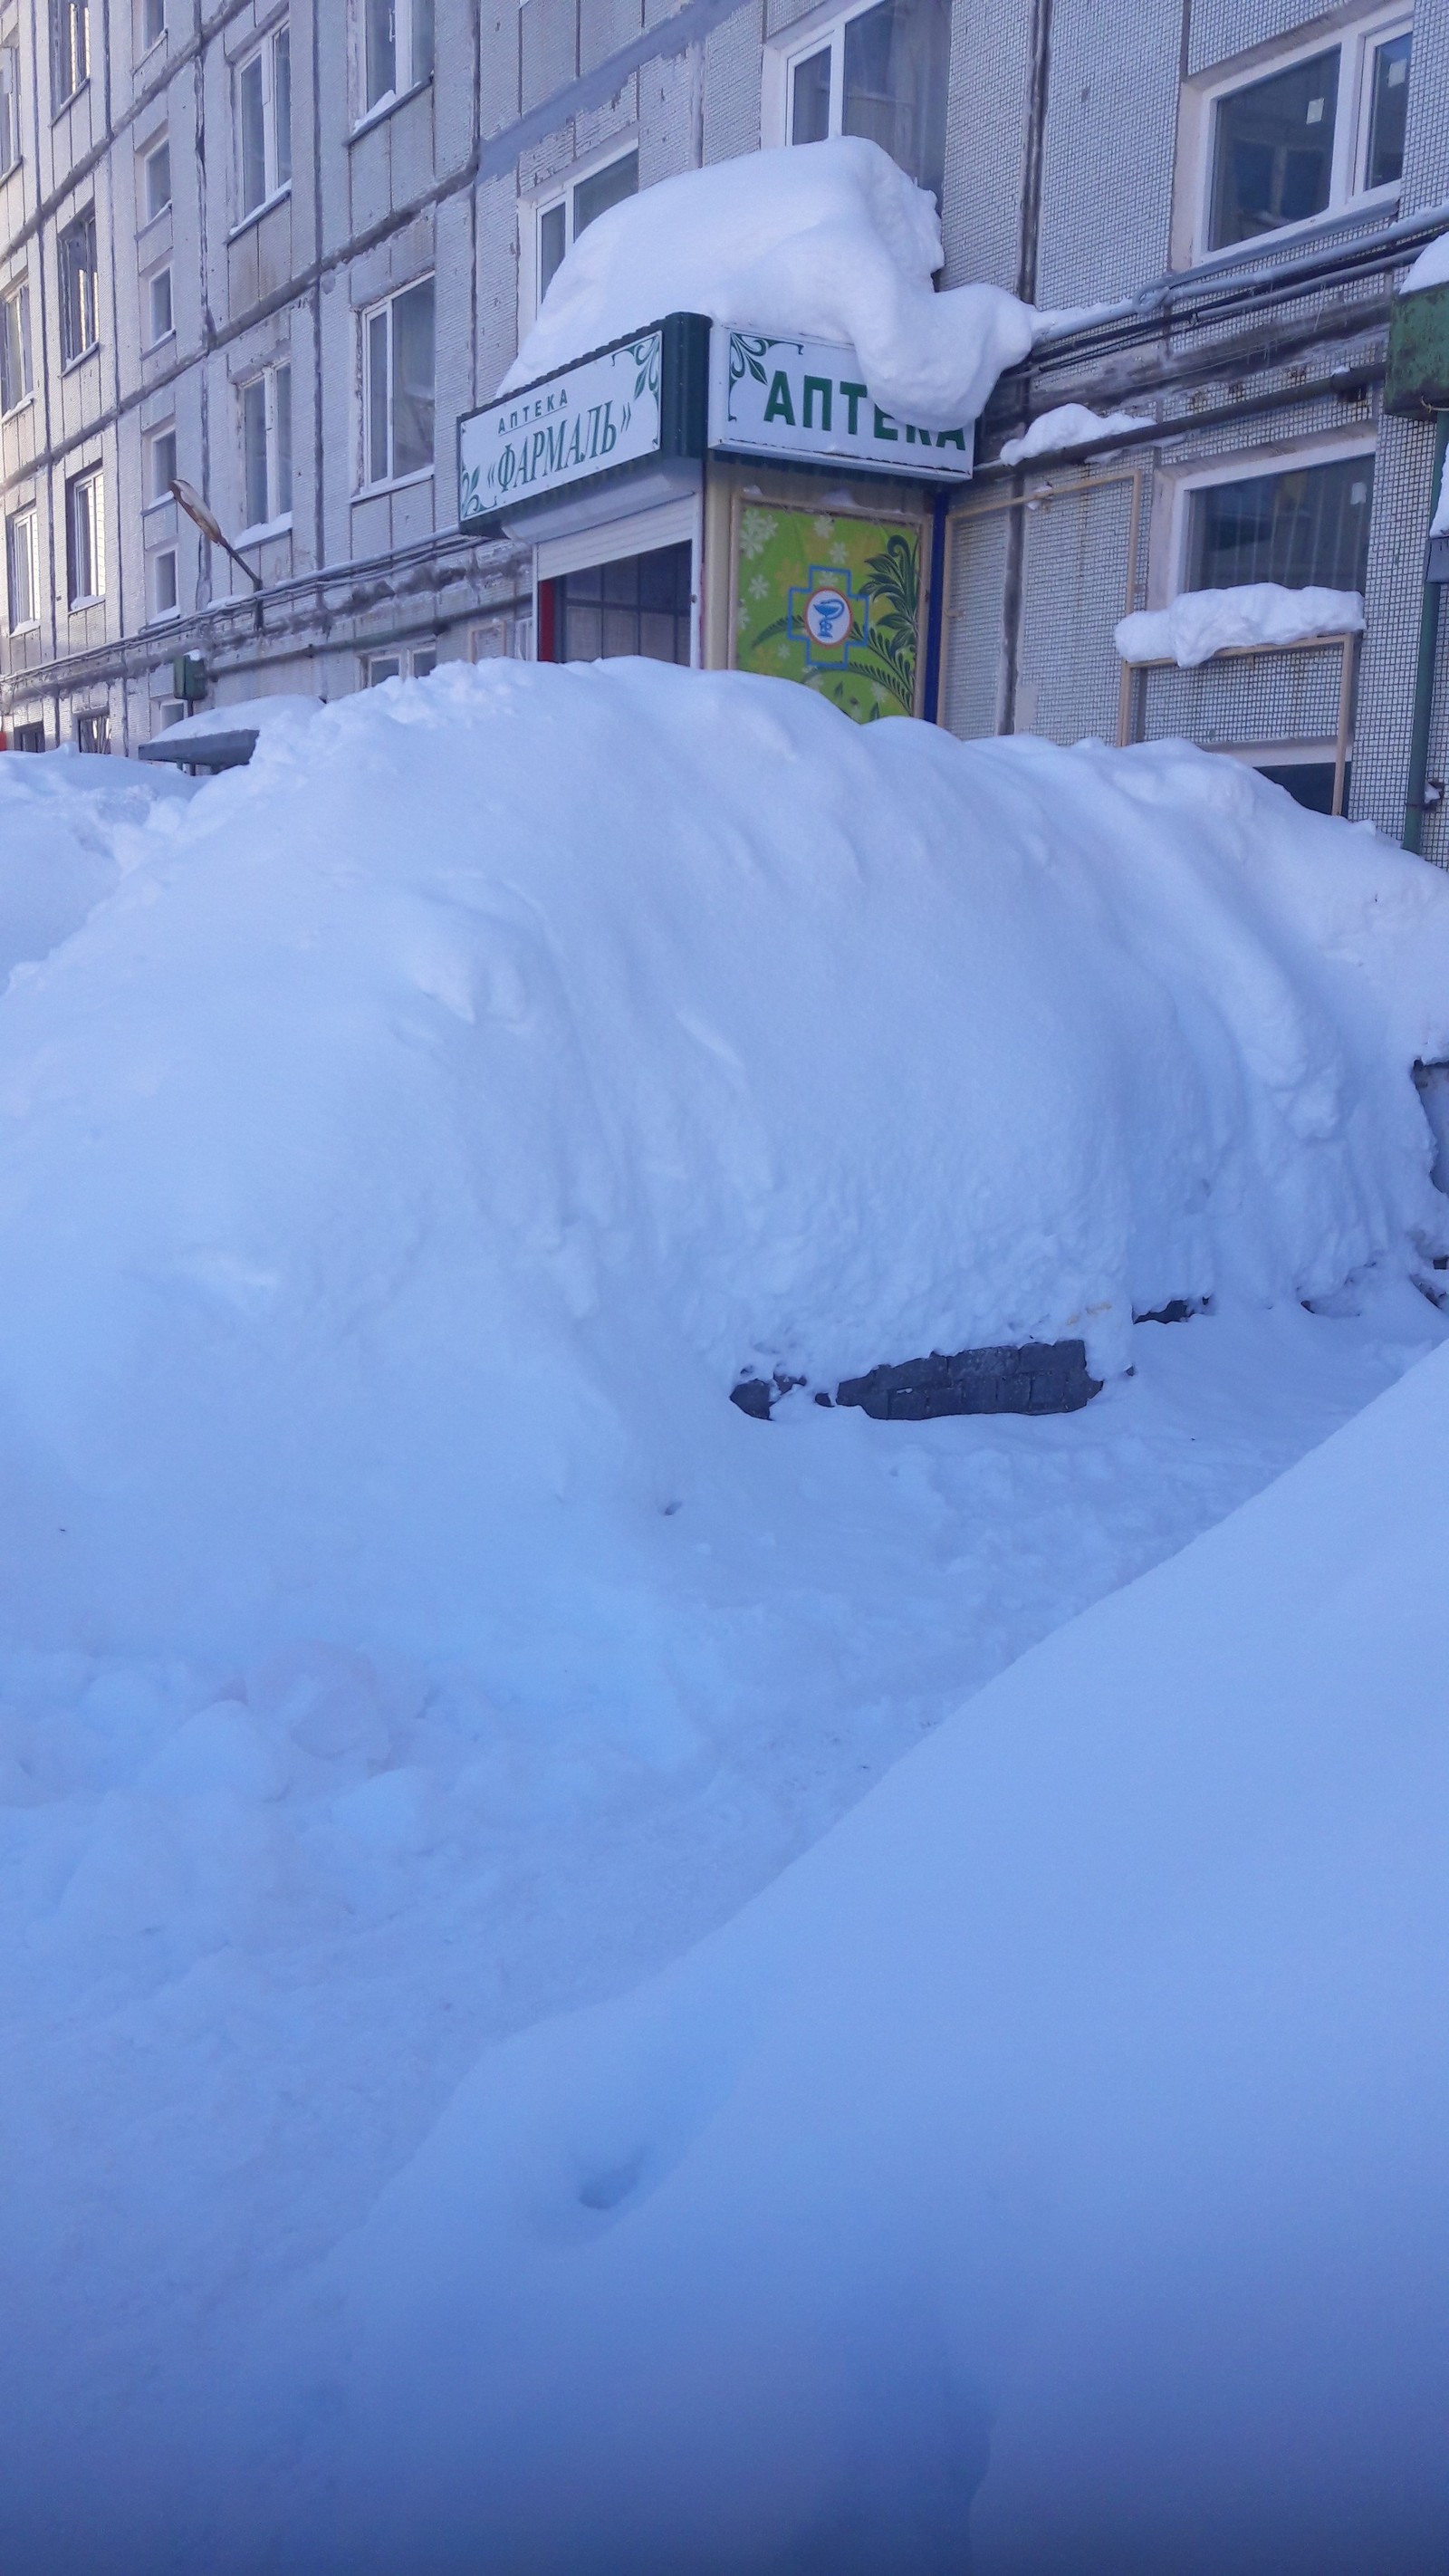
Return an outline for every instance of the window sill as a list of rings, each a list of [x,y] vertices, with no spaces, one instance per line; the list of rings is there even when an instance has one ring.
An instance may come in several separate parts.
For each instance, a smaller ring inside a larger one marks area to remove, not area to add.
[[[173,201],[169,199],[165,205],[157,209],[155,213],[147,216],[137,227],[135,239],[138,248],[150,230],[173,212]]]
[[[6,181],[19,173],[23,165],[23,154],[0,170],[0,186],[3,186]]]
[[[40,633],[40,622],[37,618],[23,624],[10,627],[8,631],[12,640]]]
[[[1252,236],[1246,241],[1195,252],[1191,267],[1203,270],[1250,262],[1261,254],[1271,254],[1290,244],[1311,242],[1318,234],[1381,214],[1389,214],[1397,207],[1401,193],[1401,182],[1387,187],[1362,193],[1311,217]]]
[[[15,404],[0,414],[0,421],[7,423],[17,420],[24,411],[33,407],[35,399],[33,389],[24,394]]]
[[[353,505],[414,487],[432,478],[436,467],[429,465],[402,476],[387,479],[363,487],[352,496]]]
[[[68,602],[68,613],[72,615],[87,611],[95,607],[104,605],[104,594],[92,594]]]
[[[182,616],[178,606],[153,614],[146,622],[145,632],[177,624]]]
[[[293,525],[293,516],[290,512],[272,521],[248,527],[239,532],[234,542],[238,547],[258,545],[290,533]]]
[[[398,109],[430,88],[435,75],[431,74],[400,92],[391,93],[379,101],[357,120],[346,139],[349,148],[394,113]]]
[[[240,238],[243,234],[256,225],[270,212],[290,197],[292,184],[290,179],[240,219],[232,228],[226,237],[228,247]]]
[[[61,368],[62,377],[72,373],[94,359],[98,358],[101,344],[97,341],[75,356],[64,361]]]
[[[143,348],[142,354],[144,360],[165,350],[175,342],[176,333],[174,326],[171,330]]]
[[[143,516],[162,508],[175,508],[174,496],[169,491],[155,496],[143,504]]]
[[[51,123],[53,129],[85,93],[90,85],[89,75],[52,110]]]

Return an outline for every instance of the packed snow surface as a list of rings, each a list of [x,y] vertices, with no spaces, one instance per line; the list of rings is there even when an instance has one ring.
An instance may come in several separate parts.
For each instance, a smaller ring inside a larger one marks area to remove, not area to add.
[[[1183,593],[1165,610],[1132,612],[1119,620],[1114,631],[1117,651],[1125,661],[1175,660],[1182,668],[1201,664],[1220,651],[1232,648],[1288,645],[1314,636],[1362,632],[1365,613],[1361,594],[1316,587],[1290,588],[1270,582]]]
[[[1411,265],[1401,282],[1400,292],[1405,294],[1449,283],[1449,228],[1425,246]]]
[[[1134,432],[1150,425],[1145,416],[1119,410],[1100,416],[1082,404],[1068,403],[1037,416],[1020,437],[1006,442],[1000,452],[1001,461],[1009,466],[1122,433]]]
[[[701,2401],[692,2363],[656,2453],[617,2445],[633,2501],[577,2446],[578,2357],[537,2397],[549,2316],[619,2320],[640,2284],[633,2360],[599,2384],[656,2388],[674,2347],[653,2253],[617,2272],[646,2182],[702,2137],[739,2076],[760,2138],[783,2116],[750,2074],[764,2010],[739,1959],[708,2045],[636,2056],[603,2024],[601,2089],[571,2105],[574,2037],[470,2078],[480,2051],[561,2011],[602,2004],[664,1968],[773,1880],[973,1690],[1062,1623],[1228,1513],[1425,1353],[1447,1203],[1430,1186],[1433,1147],[1409,1068],[1449,1054],[1449,889],[1367,830],[1308,816],[1250,773],[1187,750],[956,743],[934,728],[854,726],[788,684],[619,665],[453,667],[319,710],[284,710],[248,768],[193,784],[114,761],[0,759],[0,921],[17,963],[0,1000],[0,2542],[8,2576],[367,2564],[352,2546],[376,2505],[376,2559],[417,2479],[476,2532],[511,2534],[500,2564],[583,2565],[559,2517],[576,2487],[625,2536],[638,2505],[665,2566],[688,2567],[678,2465],[692,2458]],[[916,2336],[935,2203],[900,2193],[890,2056],[858,2087],[862,2128],[822,2036],[829,2081],[758,2207],[769,2266],[788,2315],[780,2351],[820,2338],[821,2235],[792,2247],[799,2192],[880,2260],[841,2264],[838,2366],[803,2366],[797,2406],[742,2480],[712,2562],[844,2564],[818,2536],[836,2489],[868,2565],[931,2564],[899,2541],[899,2498],[954,2535],[1013,2337],[1121,2309],[1114,2278],[1092,2268],[1113,2204],[1096,2144],[1077,2169],[1034,2076],[1001,2120],[1030,2137],[1018,2190],[995,2198],[992,2160],[965,2167],[973,2213],[933,2349]],[[1107,1383],[1084,1414],[1054,1421],[870,1422],[811,1399],[854,1371],[935,1348],[1080,1333]],[[520,2340],[507,2474],[475,2515],[439,2409],[440,2477],[390,2373],[411,2348],[436,2382],[428,2302],[457,2275],[458,2403],[475,2391],[491,2445],[499,2416],[473,2285],[498,2252],[498,2316],[530,2297],[535,2234],[555,2232],[538,2329]],[[426,2146],[467,2078],[459,2128],[497,2091],[478,2226],[427,2233]],[[747,2445],[731,2358],[783,2316],[741,2270],[735,2328],[697,2348],[729,2400],[702,2494]],[[914,2080],[941,2086],[943,2155],[975,2066],[995,2089],[1000,2025],[977,1999]],[[1105,1954],[1044,1932],[1002,1991],[1038,1976],[1038,2063],[1074,2013],[1082,1963]],[[1062,1829],[1005,1832],[1021,1904],[1056,1871]],[[1077,1801],[1084,1852],[1130,1843],[1108,1771]],[[1136,2164],[1151,2209],[1193,2230],[1149,2120]],[[906,1978],[924,1914],[883,1948],[863,2047]],[[768,1425],[727,1401],[741,1371],[803,1377]],[[535,2122],[529,2064],[558,2068],[557,2131]],[[1056,1743],[1028,1734],[1019,1800],[1048,1785]],[[1123,2099],[1149,2088],[1159,2022],[1128,2053]],[[802,2006],[788,1941],[779,1959],[782,2030]],[[822,1900],[816,1961],[827,1984],[837,1899]],[[1170,1305],[1213,1304],[1177,1325],[1131,1321]],[[385,2251],[403,2212],[416,2273]]]
[[[936,293],[931,280],[944,261],[936,204],[874,142],[844,138],[751,154],[662,180],[597,217],[567,253],[500,391],[522,386],[672,311],[696,311],[736,328],[852,345],[873,398],[904,421],[940,429],[976,420],[1003,369],[1025,357],[1033,342],[1032,310],[1004,291],[981,283]]]

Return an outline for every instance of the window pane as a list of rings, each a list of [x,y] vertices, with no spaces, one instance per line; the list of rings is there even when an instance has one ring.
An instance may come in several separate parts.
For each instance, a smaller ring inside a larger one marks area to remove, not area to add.
[[[244,215],[263,202],[266,194],[264,106],[262,57],[257,54],[244,66],[237,77],[241,210]]]
[[[794,67],[791,88],[791,142],[798,145],[826,139],[829,133],[831,50],[827,45]]]
[[[638,153],[637,149],[578,183],[573,193],[575,239],[605,211],[638,191]]]
[[[18,54],[13,46],[0,47],[0,172],[8,171],[19,157],[19,119]]]
[[[404,475],[432,464],[434,431],[434,285],[429,279],[395,298],[392,306],[393,324],[393,474]]]
[[[241,395],[244,478],[244,524],[248,527],[264,525],[269,518],[266,425],[266,387],[264,378],[257,378],[243,387]]]
[[[281,187],[291,178],[291,102],[289,29],[284,27],[273,40],[274,186]]]
[[[176,552],[168,550],[152,559],[152,601],[153,613],[163,615],[176,610],[178,596]]]
[[[436,648],[420,647],[414,649],[411,659],[412,675],[416,678],[422,678],[430,675],[436,667],[437,657]]]
[[[151,442],[150,455],[150,499],[161,500],[168,495],[170,483],[177,475],[177,448],[175,430],[167,430],[156,435]]]
[[[10,298],[0,305],[0,412],[10,410],[22,397],[23,388],[21,359],[19,298]]]
[[[1402,179],[1412,37],[1407,31],[1377,47],[1373,59],[1372,109],[1365,185],[1371,189],[1395,183]]]
[[[274,412],[275,488],[273,498],[274,514],[279,517],[289,514],[292,507],[292,376],[290,364],[276,369],[274,376]]]
[[[394,0],[365,0],[365,68],[366,104],[369,109],[397,89]]]
[[[388,428],[388,351],[389,311],[385,308],[370,316],[368,322],[368,451],[366,465],[366,480],[376,482],[385,479],[391,470]]]
[[[434,0],[413,0],[412,23],[412,53],[411,76],[415,83],[431,77],[434,67]]]
[[[565,206],[561,203],[547,209],[539,220],[539,295],[541,300],[563,260],[565,252]]]
[[[950,0],[883,0],[881,5],[848,22],[844,32],[844,87],[842,131],[878,142],[905,171],[940,199],[943,182],[946,102],[950,45]]]
[[[165,338],[173,329],[172,274],[168,268],[156,273],[150,281],[150,337],[153,344]]]
[[[143,15],[143,42],[147,49],[159,40],[165,29],[165,0],[144,0]]]
[[[1364,588],[1373,479],[1373,458],[1368,456],[1220,485],[1191,495],[1190,589],[1213,588],[1268,581],[1291,587],[1320,586],[1343,591]]]
[[[1340,56],[1338,47],[1231,94],[1217,104],[1210,248],[1226,246],[1320,213],[1329,202]]]
[[[162,212],[171,202],[171,189],[169,143],[165,143],[148,156],[145,166],[145,208],[148,221]]]
[[[22,627],[34,621],[38,613],[36,594],[35,518],[32,511],[11,517],[7,529],[7,557],[10,625],[14,628]]]
[[[372,656],[367,667],[369,686],[377,686],[400,676],[401,668],[400,657],[394,654]]]

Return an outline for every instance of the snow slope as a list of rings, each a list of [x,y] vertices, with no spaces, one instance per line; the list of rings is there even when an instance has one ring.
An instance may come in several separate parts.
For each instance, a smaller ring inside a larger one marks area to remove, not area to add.
[[[918,725],[860,729],[788,685],[618,664],[593,670],[458,667],[269,725],[250,768],[198,786],[102,763],[0,760],[0,800],[51,798],[54,854],[91,847],[98,872],[0,996],[0,1482],[7,1534],[0,1631],[0,2162],[0,2556],[21,2576],[221,2566],[207,2533],[219,2494],[233,2500],[228,2549],[250,2570],[295,2447],[322,2455],[292,2381],[263,2422],[243,2398],[254,2339],[408,2160],[487,2041],[637,1983],[738,1908],[963,1697],[1063,1619],[1185,1543],[1380,1389],[1444,1331],[1411,1281],[1445,1233],[1410,1062],[1446,1051],[1446,890],[1435,872],[1183,747],[963,746]],[[930,1345],[1076,1326],[1113,1376],[1070,1420],[885,1426],[809,1400],[841,1373]],[[764,1427],[726,1401],[744,1365],[809,1374]],[[1130,1309],[1212,1294],[1217,1310],[1182,1327],[1132,1326]],[[0,924],[24,925],[31,879],[0,852]]]
[[[905,421],[942,429],[976,420],[1002,370],[1027,355],[1033,339],[1033,311],[1002,290],[980,283],[935,294],[931,280],[943,261],[939,220],[932,196],[915,185],[879,146],[862,138],[845,138],[751,154],[665,179],[598,216],[572,247],[549,286],[538,316],[499,390],[521,386],[674,310],[704,312],[723,324],[785,336],[805,336],[854,346],[874,399]]]
[[[1022,1658],[736,1922],[657,1981],[593,2013],[547,2024],[486,2058],[325,2276],[311,2367],[346,2429],[318,2437],[336,2486],[288,2565],[445,2566],[465,2530],[480,2562],[518,2569],[959,2569],[976,2487],[974,2570],[1217,2576],[1255,2568],[1389,2576],[1442,2565],[1445,2254],[1446,1651],[1440,1574],[1449,1537],[1449,1355],[1443,1354],[1230,1521]]]

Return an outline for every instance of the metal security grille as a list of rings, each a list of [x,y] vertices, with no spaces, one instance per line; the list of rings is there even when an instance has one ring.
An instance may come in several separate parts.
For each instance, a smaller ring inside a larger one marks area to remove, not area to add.
[[[1172,664],[1154,665],[1142,671],[1139,734],[1147,739],[1179,734],[1205,746],[1302,741],[1332,743],[1337,727],[1343,658],[1341,645],[1225,658],[1185,671]]]
[[[1361,591],[1365,583],[1373,485],[1373,457],[1363,456],[1208,486],[1191,495],[1188,589],[1222,588],[1260,582]]]
[[[588,661],[631,654],[687,666],[690,660],[691,544],[687,542],[565,574],[557,580],[558,661]]]

